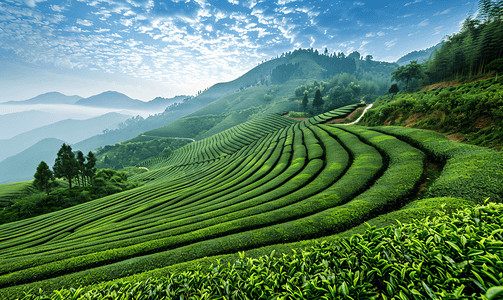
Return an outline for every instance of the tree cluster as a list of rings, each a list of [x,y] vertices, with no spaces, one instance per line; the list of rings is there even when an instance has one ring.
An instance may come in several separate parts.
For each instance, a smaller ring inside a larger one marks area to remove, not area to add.
[[[34,176],[34,183],[37,188],[45,191],[49,195],[51,188],[55,186],[55,178],[64,178],[68,181],[70,190],[72,187],[72,181],[76,179],[78,186],[85,186],[92,182],[96,170],[94,167],[96,163],[96,159],[90,150],[86,157],[81,151],[77,151],[77,158],[72,150],[71,146],[64,143],[59,150],[53,168],[54,172],[50,170],[47,164],[43,161],[40,163]]]
[[[118,170],[129,166],[133,166],[144,160],[161,155],[166,156],[173,151],[191,142],[191,140],[183,139],[157,139],[148,141],[138,142],[117,143],[114,145],[108,145],[102,148],[97,148],[96,159],[97,161],[96,166],[99,168],[108,168]]]
[[[426,70],[430,83],[457,78],[463,78],[485,73],[491,70],[490,62],[503,58],[503,1],[480,0],[479,7],[480,14],[474,19],[470,14],[464,21],[460,32],[447,37],[447,41],[434,57],[427,65]]]
[[[384,94],[388,89],[385,82],[368,81],[364,79],[358,80],[355,75],[351,75],[346,73],[333,76],[329,82],[320,82],[316,81],[300,86],[295,89],[295,96],[302,99],[300,110],[306,112],[308,111],[308,98],[311,97],[315,99],[318,92],[322,102],[313,100],[313,111],[328,111],[346,105],[357,103],[363,98],[370,101],[376,94]]]

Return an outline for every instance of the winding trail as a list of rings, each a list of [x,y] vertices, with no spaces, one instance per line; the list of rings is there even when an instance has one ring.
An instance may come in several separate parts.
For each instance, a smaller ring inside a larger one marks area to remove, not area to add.
[[[373,106],[373,102],[372,104],[368,105],[364,110],[362,114],[357,120],[350,123],[342,124],[335,124],[338,125],[353,125],[359,122],[360,119],[364,116],[365,112]]]
[[[191,138],[175,137],[170,137],[154,136],[146,135],[142,134],[141,136],[150,137],[158,138],[175,139],[183,139],[190,140],[194,142],[195,142],[197,141]]]

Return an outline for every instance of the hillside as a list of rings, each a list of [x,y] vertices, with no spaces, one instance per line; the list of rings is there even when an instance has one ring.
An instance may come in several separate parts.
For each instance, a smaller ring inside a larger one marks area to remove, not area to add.
[[[241,251],[263,255],[261,247],[268,246],[267,250],[300,247],[303,243],[286,246],[282,244],[338,234],[391,211],[396,211],[395,216],[427,216],[446,201],[450,209],[463,202],[479,203],[489,197],[493,201],[502,202],[503,154],[480,147],[456,143],[430,131],[397,127],[366,128],[357,126],[324,125],[323,123],[350,113],[355,106],[325,113],[300,122],[275,114],[265,115],[178,149],[170,156],[144,162],[149,171],[135,176],[130,180],[146,183],[140,187],[56,212],[0,226],[0,288],[0,294],[8,299],[22,294],[22,289],[41,287],[46,290],[79,285],[88,285],[157,269],[216,255],[231,254]],[[432,201],[428,205],[403,208],[406,203],[413,203],[419,198],[448,197],[459,199]],[[424,176],[431,173],[432,163],[438,170],[436,181]],[[418,292],[426,297],[428,291],[418,286]],[[483,280],[489,280],[487,275],[481,273]]]
[[[49,113],[41,111],[33,110],[26,111],[6,114],[0,115],[0,128],[3,128],[0,132],[0,140],[5,139],[9,139],[17,135],[34,129],[43,126],[65,119],[56,115]],[[30,120],[30,122],[26,122],[26,120]]]
[[[359,53],[355,51],[347,57],[320,54],[309,49],[305,50],[299,49],[262,64],[258,66],[234,81],[214,86],[200,95],[182,104],[195,108],[203,103],[207,104],[187,115],[165,125],[143,133],[148,136],[193,138],[197,140],[206,138],[257,117],[273,113],[282,113],[290,111],[298,111],[301,97],[297,94],[297,90],[302,87],[309,91],[309,98],[314,98],[315,90],[320,89],[325,100],[324,111],[354,103],[359,103],[362,97],[366,97],[371,101],[378,95],[384,94],[388,90],[387,83],[390,79],[390,72],[396,70],[397,64],[361,60]],[[208,95],[214,95],[221,90],[219,97],[206,102]],[[295,68],[293,72],[287,68]]]
[[[37,142],[45,138],[55,138],[63,140],[69,143],[75,143],[100,133],[105,129],[118,127],[116,126],[130,117],[128,116],[116,113],[109,113],[101,116],[84,120],[76,120],[70,119],[64,120],[28,131],[6,140],[0,140],[0,162],[10,156],[15,155],[33,145]]]
[[[21,105],[44,104],[74,104],[82,98],[82,97],[76,95],[72,96],[67,96],[58,92],[50,92],[48,93],[42,94],[30,99],[21,101],[12,101],[4,102],[0,103],[0,104]]]
[[[49,166],[53,166],[58,150],[65,141],[54,138],[46,138],[39,141],[30,147],[15,155],[7,158],[0,162],[0,170],[3,170],[0,174],[0,184],[22,181],[33,179],[33,175],[35,172],[38,165],[43,159]]]
[[[434,56],[436,52],[437,51],[441,49],[441,47],[446,43],[443,41],[433,46],[423,50],[414,51],[407,54],[403,56],[396,61],[397,64],[401,66],[409,64],[412,60],[417,60],[417,63],[422,63],[434,57]]]
[[[123,109],[141,105],[143,101],[133,99],[121,93],[113,91],[107,91],[90,97],[81,99],[74,104],[76,105],[97,107],[118,108]]]
[[[438,83],[438,87],[409,94],[402,94],[392,97],[391,95],[379,98],[363,118],[360,123],[368,126],[395,125],[433,130],[442,133],[451,139],[462,142],[489,147],[498,150],[503,149],[503,108],[501,100],[503,93],[503,77],[490,77],[490,78],[453,86],[446,83]]]

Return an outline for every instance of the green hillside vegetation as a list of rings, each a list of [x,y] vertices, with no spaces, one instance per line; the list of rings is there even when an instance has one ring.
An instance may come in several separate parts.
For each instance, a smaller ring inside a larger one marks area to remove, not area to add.
[[[70,189],[67,181],[63,180],[57,180],[57,188],[48,195],[34,188],[33,181],[29,181],[14,183],[0,185],[0,203],[5,204],[0,211],[0,224],[8,223],[41,215],[60,210],[109,195],[136,187],[138,184],[128,182],[126,173],[108,169],[99,169],[94,177],[94,184],[84,187],[73,187]]]
[[[419,65],[415,60],[404,66],[374,61],[371,55],[320,52],[312,49],[299,49],[263,63],[234,81],[216,85],[167,108],[165,112],[145,120],[137,119],[115,133],[114,138],[135,133],[135,139],[100,150],[103,160],[111,153],[131,165],[151,148],[154,155],[128,168],[132,176],[111,170],[100,171],[102,178],[85,187],[113,194],[39,216],[0,225],[0,298],[12,299],[220,299],[495,299],[503,293],[502,233],[503,173],[503,152],[491,149],[501,147],[502,100],[501,53],[502,21],[496,2],[481,0],[477,19],[467,18],[460,33],[449,37],[431,60]],[[344,117],[380,95],[360,123],[370,126],[338,125],[327,123]],[[442,80],[472,81],[477,77],[488,79],[451,87]],[[453,142],[443,135],[462,135],[473,144]],[[310,116],[301,122],[282,116],[287,112]],[[188,143],[174,150],[167,142],[177,137]],[[419,90],[430,84],[437,84],[436,89]],[[309,97],[309,110],[300,102]],[[397,81],[396,89],[388,87],[392,79]],[[403,125],[429,129],[408,128]]]
[[[301,122],[273,114],[249,121],[178,149],[166,158],[159,158],[147,164],[149,171],[131,177],[129,181],[143,183],[139,187],[55,212],[0,226],[0,295],[7,299],[22,297],[23,291],[31,288],[47,290],[92,285],[136,274],[137,278],[164,273],[160,268],[183,269],[188,266],[197,267],[216,259],[204,257],[235,254],[243,250],[249,258],[257,258],[274,250],[302,248],[311,244],[300,241],[331,236],[352,229],[365,228],[364,222],[373,220],[382,226],[398,220],[431,215],[445,202],[450,210],[466,203],[480,203],[488,198],[495,202],[502,202],[503,154],[489,149],[452,142],[435,132],[393,126],[370,128],[355,126],[323,125],[327,121],[353,111],[354,106],[324,113]],[[361,283],[351,274],[337,279],[338,285],[356,283],[333,292],[341,297],[348,291],[355,292],[395,294],[414,283],[408,295],[414,290],[425,299],[431,293],[439,297],[446,291],[456,293],[460,287],[428,278],[427,273],[415,273],[421,281],[399,277],[371,289],[363,279],[373,275],[361,269]],[[492,278],[501,272],[495,260],[493,269],[496,273],[478,271],[475,266],[467,273],[458,273],[472,283],[460,279],[468,294],[482,295],[490,286],[499,285]],[[468,244],[460,244],[439,258],[447,269],[451,260],[460,266],[467,258],[463,255],[456,255],[456,248],[469,249]],[[296,279],[294,270],[290,287],[291,292],[315,292]],[[388,253],[388,259],[383,251],[380,258],[392,264],[405,263],[398,252]],[[432,162],[440,167],[437,180],[424,178]],[[259,286],[253,293],[285,293],[289,291],[284,284],[282,289],[270,291]],[[339,260],[340,266],[358,266],[350,260]],[[404,272],[418,265],[409,261]],[[434,241],[446,246],[457,241]],[[423,191],[419,188],[427,181],[429,186]],[[216,287],[208,292],[215,296]],[[473,243],[473,238],[469,235],[465,238]],[[436,265],[424,266],[433,270]]]
[[[407,94],[380,97],[367,112],[360,122],[368,126],[391,125],[398,125],[435,130],[447,135],[454,134],[461,140],[474,144],[499,149],[503,148],[503,77],[493,78],[455,86],[434,89]]]
[[[176,137],[186,137],[198,140],[208,137],[257,117],[273,113],[282,113],[290,111],[303,111],[299,104],[305,90],[312,100],[317,89],[321,90],[322,96],[326,99],[321,111],[328,111],[342,106],[360,102],[364,96],[368,103],[373,101],[377,95],[383,95],[388,89],[387,84],[391,79],[390,73],[399,65],[374,61],[370,58],[364,59],[355,51],[346,57],[343,53],[335,54],[325,53],[321,54],[311,49],[299,49],[292,52],[282,54],[280,58],[274,59],[285,62],[268,69],[269,73],[262,73],[261,80],[250,86],[242,85],[240,89],[221,98],[201,108],[187,116],[159,128],[143,133],[149,136]],[[196,98],[187,102],[194,102]],[[295,71],[290,70],[295,67]],[[258,74],[257,70],[253,71]]]
[[[136,165],[141,162],[150,158],[160,156],[167,157],[175,150],[193,141],[188,139],[167,138],[163,138],[141,135],[136,138],[113,145],[108,145],[104,147],[100,147],[96,149],[96,158],[97,160],[96,167],[100,169],[110,169],[119,170]],[[135,172],[140,171],[128,168],[129,172]]]
[[[218,260],[212,259],[213,263],[209,266],[202,260],[197,266],[181,272],[171,267],[161,276],[142,280],[138,277],[105,283],[82,289],[65,289],[46,294],[40,291],[29,293],[22,300],[57,299],[63,297],[70,299],[173,299],[177,298],[268,299],[390,299],[398,296],[402,299],[439,298],[459,299],[463,298],[500,299],[503,287],[494,287],[501,284],[501,259],[497,249],[501,249],[501,238],[490,233],[503,225],[503,206],[499,204],[490,204],[476,208],[466,208],[449,215],[440,210],[434,218],[381,228],[369,227],[364,233],[333,241],[314,242],[312,246],[287,254],[273,250],[268,254],[257,258],[247,257],[244,251],[227,264],[228,257]],[[443,201],[460,200],[449,198],[439,198]],[[480,238],[484,238],[485,244],[476,242]],[[459,230],[468,232],[460,237]],[[455,260],[465,260],[457,265]]]
[[[13,199],[19,198],[26,195],[33,193],[36,189],[32,186],[32,181],[24,181],[20,182],[10,183],[0,185],[0,208],[4,208],[13,205]]]

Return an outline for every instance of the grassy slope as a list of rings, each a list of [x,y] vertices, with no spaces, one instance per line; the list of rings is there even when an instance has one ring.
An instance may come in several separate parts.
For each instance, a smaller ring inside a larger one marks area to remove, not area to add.
[[[503,77],[487,79],[470,83],[400,95],[380,97],[359,123],[370,126],[387,125],[396,125],[434,130],[443,133],[453,139],[473,144],[502,150],[503,144]]]
[[[315,125],[338,116],[333,112],[293,124],[285,118],[273,116],[261,123],[249,123],[221,133],[218,139],[207,139],[187,145],[187,155],[171,156],[169,161],[160,161],[153,165],[152,171],[139,175],[136,180],[149,180],[148,184],[133,190],[94,201],[55,213],[35,218],[28,223],[20,222],[0,227],[2,269],[0,294],[11,297],[24,288],[42,286],[47,289],[95,283],[180,263],[198,264],[203,257],[245,250],[258,255],[265,253],[259,247],[267,245],[277,249],[301,247],[308,242],[282,246],[277,244],[330,235],[344,231],[399,207],[412,198],[421,181],[425,157],[447,163],[436,185],[431,185],[428,196],[433,197],[454,189],[465,199],[481,201],[489,193],[500,194],[503,165],[497,164],[491,168],[467,169],[458,163],[473,161],[479,164],[501,160],[501,155],[491,150],[452,143],[446,139],[428,132],[394,128],[382,128],[383,133],[353,126],[339,129],[334,126]],[[419,211],[400,210],[374,220],[383,224],[391,223],[395,216],[416,217]],[[415,208],[428,215],[443,201],[450,202],[449,207],[456,207],[456,201],[438,200],[434,203],[418,202]],[[495,179],[489,182],[465,184],[474,175]],[[461,178],[450,186],[449,179],[452,175]],[[43,229],[36,225],[40,222],[47,224]]]

